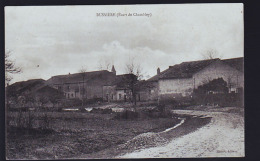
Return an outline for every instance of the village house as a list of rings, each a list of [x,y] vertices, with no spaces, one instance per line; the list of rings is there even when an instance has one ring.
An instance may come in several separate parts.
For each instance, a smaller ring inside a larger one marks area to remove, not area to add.
[[[159,67],[157,70],[157,75],[156,75],[145,81],[139,82],[139,89],[138,93],[141,101],[147,101],[156,100],[160,97],[168,97],[173,98],[177,96],[190,96],[193,92],[193,90],[206,83],[214,79],[223,78],[224,81],[227,82],[229,93],[242,93],[244,88],[244,72],[243,67],[244,57],[239,58],[225,59],[214,59],[195,61],[185,62],[171,66],[167,69],[161,72]]]
[[[63,93],[51,87],[47,84],[45,80],[41,79],[30,79],[32,80],[17,82],[15,83],[6,87],[6,91],[7,101],[8,107],[12,108],[21,107],[27,107],[31,108],[36,107],[53,107],[58,106],[60,102],[58,100],[62,99],[64,98]]]
[[[59,75],[51,77],[47,82],[49,85],[63,92],[67,99],[79,98],[80,99],[85,99],[102,98],[103,96],[103,86],[107,84],[110,84],[115,81],[116,74],[115,71],[110,72],[106,70],[102,70],[100,71],[96,71],[80,73],[71,74],[63,75]]]
[[[111,83],[104,86],[103,87],[103,100],[106,101],[110,102],[113,101],[124,101],[124,102],[133,100],[132,99],[132,91],[134,87],[134,83],[138,82],[137,81],[137,77],[133,74],[125,74],[121,75],[116,75],[115,80],[116,81],[111,82]]]
[[[132,87],[133,83],[137,81],[136,75],[130,74],[116,75],[116,71],[114,66],[112,66],[111,72],[105,70],[89,72],[79,73],[64,75],[60,75],[51,77],[47,82],[49,85],[63,92],[67,99],[83,99],[87,100],[92,99],[102,99],[109,102],[112,101],[128,101],[132,100]]]
[[[139,81],[136,86],[137,94],[137,101],[157,101],[158,97],[158,83],[160,72],[160,68],[158,68],[157,71],[157,75],[147,80]]]
[[[169,66],[169,68],[162,72],[157,72],[157,75],[149,79],[148,81],[157,81],[158,85],[158,95],[161,97],[169,95],[176,96],[190,96],[195,88],[199,88],[197,87],[204,84],[214,79],[223,78],[224,81],[227,82],[229,93],[233,92],[236,93],[243,92],[244,84],[244,77],[243,62],[244,60],[242,56],[241,58],[226,59],[220,60],[222,59],[213,59],[196,61],[184,62],[180,64],[177,64],[173,66]]]
[[[157,74],[151,78],[147,80],[138,81],[136,75],[130,74],[116,75],[116,71],[113,65],[111,71],[104,70],[88,72],[54,76],[47,80],[31,80],[24,82],[18,82],[11,86],[15,91],[25,94],[32,93],[32,91],[40,90],[43,86],[49,86],[43,89],[49,89],[46,91],[51,91],[50,87],[55,89],[61,93],[67,100],[78,99],[82,100],[99,99],[109,102],[116,101],[120,101],[124,102],[133,100],[133,96],[138,101],[157,101],[158,98],[167,97],[173,98],[176,96],[191,96],[196,88],[215,79],[222,78],[227,84],[229,94],[230,93],[242,93],[244,88],[244,75],[243,64],[244,60],[242,56],[241,58],[225,59],[214,59],[195,61],[185,62],[171,66],[167,69],[161,72],[159,67],[157,70]],[[24,88],[29,83],[28,87]]]

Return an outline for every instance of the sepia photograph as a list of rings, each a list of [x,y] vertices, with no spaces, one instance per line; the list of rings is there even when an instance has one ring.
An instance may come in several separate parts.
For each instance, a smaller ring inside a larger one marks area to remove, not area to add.
[[[148,158],[196,158],[245,157],[244,94],[244,7],[242,3],[208,3],[194,4],[93,5],[41,6],[8,6],[4,7],[5,17],[5,100],[5,153],[7,160],[20,160],[91,159],[125,159]]]

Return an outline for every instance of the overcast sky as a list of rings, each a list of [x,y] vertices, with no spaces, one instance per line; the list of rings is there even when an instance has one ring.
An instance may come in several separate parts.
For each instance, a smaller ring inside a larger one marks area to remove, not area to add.
[[[154,76],[158,67],[163,71],[169,66],[183,62],[203,59],[203,53],[209,50],[215,50],[222,59],[229,58],[240,57],[244,55],[243,4],[178,4],[176,5],[146,5],[112,6],[31,6],[5,7],[5,35],[6,51],[11,51],[11,58],[15,61],[17,66],[23,67],[23,73],[14,75],[11,83],[31,79],[41,78],[46,80],[50,78],[51,76],[78,72],[82,66],[86,67],[88,71],[98,70],[99,64],[106,61],[113,63],[118,74],[125,74],[125,65],[133,57],[135,62],[141,64],[142,70],[146,78]],[[139,14],[144,13],[151,14],[151,17],[143,16],[130,16],[118,17],[114,16],[106,17],[97,17],[95,13],[120,13],[124,14],[135,13]]]

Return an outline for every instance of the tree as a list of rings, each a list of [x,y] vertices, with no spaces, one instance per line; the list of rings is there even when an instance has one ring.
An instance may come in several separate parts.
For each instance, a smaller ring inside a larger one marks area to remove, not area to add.
[[[15,74],[20,73],[22,72],[22,68],[21,67],[17,67],[15,64],[15,61],[10,59],[10,52],[11,51],[5,53],[5,86],[7,86],[12,79],[12,76],[9,74]]]
[[[98,69],[101,70],[111,70],[113,64],[113,60],[112,59],[110,60],[107,58],[100,58],[99,60]]]
[[[129,81],[129,86],[131,91],[134,105],[136,105],[136,95],[138,90],[137,85],[138,81],[142,79],[143,75],[142,73],[142,69],[140,64],[136,62],[134,58],[130,58],[130,61],[127,62],[125,66],[125,70],[127,74],[131,74],[131,77]]]
[[[202,54],[203,59],[207,60],[208,59],[215,59],[221,57],[218,52],[218,51],[214,49],[210,49],[205,52],[203,53]]]
[[[125,71],[126,73],[130,74],[134,74],[137,78],[137,80],[142,80],[143,76],[143,75],[142,71],[143,72],[140,64],[136,62],[134,58],[130,58],[130,62],[129,60],[127,64],[126,62]]]
[[[85,86],[84,88],[85,80],[85,75],[87,71],[87,67],[82,66],[80,70],[79,71],[81,74],[83,81],[83,85],[82,92],[83,90],[82,95],[82,106],[81,110],[85,109],[83,108],[84,104],[85,94]]]

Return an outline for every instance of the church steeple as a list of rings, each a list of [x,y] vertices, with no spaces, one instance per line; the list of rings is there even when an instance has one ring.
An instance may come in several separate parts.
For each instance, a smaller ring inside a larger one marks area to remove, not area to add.
[[[112,73],[116,75],[116,71],[114,66],[113,64],[111,71],[112,72],[114,72]]]

